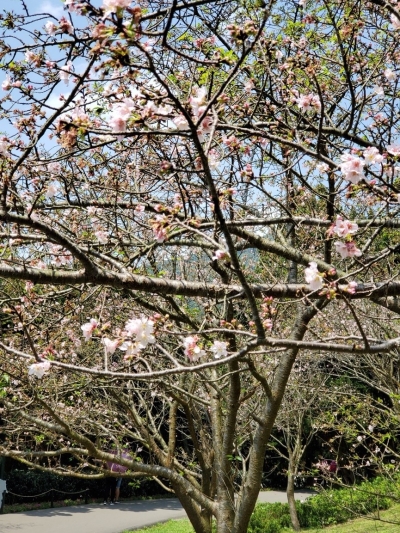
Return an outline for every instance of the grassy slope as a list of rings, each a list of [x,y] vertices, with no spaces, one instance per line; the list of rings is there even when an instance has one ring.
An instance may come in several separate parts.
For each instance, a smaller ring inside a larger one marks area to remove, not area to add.
[[[195,533],[192,527],[187,519],[183,519],[181,520],[172,520],[146,528],[138,530],[132,530],[136,533]],[[131,530],[127,531],[122,532],[124,533],[130,533]]]
[[[400,505],[396,505],[388,510],[380,512],[379,516],[381,520],[375,520],[366,518],[362,518],[342,524],[322,529],[313,529],[303,530],[309,533],[321,533],[319,532],[328,533],[399,533],[400,529]],[[165,532],[157,532],[161,533]]]
[[[366,518],[362,518],[339,525],[329,527],[322,529],[312,529],[302,530],[306,533],[395,533],[399,533],[400,529],[400,505],[396,505],[386,511],[382,511],[380,514],[381,521]],[[172,520],[165,523],[159,524],[145,529],[135,530],[135,533],[195,533],[187,520]],[[292,530],[286,529],[287,533],[293,532]],[[123,533],[131,533],[127,531]]]

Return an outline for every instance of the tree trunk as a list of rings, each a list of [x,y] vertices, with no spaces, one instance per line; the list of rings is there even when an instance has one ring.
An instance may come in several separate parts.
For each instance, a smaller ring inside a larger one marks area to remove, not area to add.
[[[233,523],[233,519],[234,515],[232,507],[234,504],[234,502],[228,502],[225,498],[224,500],[226,501],[218,502],[218,507],[216,529],[216,533],[232,533]]]
[[[287,496],[289,508],[290,515],[292,526],[295,531],[300,531],[300,524],[298,518],[295,501],[294,492],[294,483],[295,477],[292,470],[290,465],[288,470],[287,491]]]
[[[178,484],[171,482],[171,485],[175,493],[187,514],[190,521],[196,533],[211,533],[212,529],[211,522],[212,524],[212,514],[205,509],[200,507],[186,491],[181,489]]]

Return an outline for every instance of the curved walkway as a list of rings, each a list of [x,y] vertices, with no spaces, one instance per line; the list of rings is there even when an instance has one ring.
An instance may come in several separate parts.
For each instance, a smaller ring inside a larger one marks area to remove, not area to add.
[[[143,527],[172,519],[186,517],[185,513],[177,499],[144,500],[122,503],[111,507],[94,504],[83,505],[11,514],[0,515],[0,533],[120,533],[124,530]],[[259,502],[286,502],[286,492],[268,491],[260,493]],[[296,499],[304,499],[310,496],[311,491],[296,492]]]

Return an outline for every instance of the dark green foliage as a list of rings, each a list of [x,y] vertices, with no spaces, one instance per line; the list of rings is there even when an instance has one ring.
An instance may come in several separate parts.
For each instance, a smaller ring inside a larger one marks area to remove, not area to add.
[[[74,499],[78,499],[85,496],[84,489],[89,488],[91,493],[97,491],[102,482],[96,481],[97,482],[59,476],[55,475],[50,472],[45,472],[32,470],[14,469],[7,475],[7,488],[9,492],[6,497],[6,503],[26,503],[44,501],[50,501],[52,495],[48,492],[51,488],[55,490],[54,497],[55,500],[67,498]],[[25,497],[14,496],[15,494],[20,495]],[[27,497],[32,495],[32,499]]]
[[[22,503],[46,501],[51,501],[51,494],[47,491],[54,489],[54,500],[58,500],[67,498],[72,500],[85,499],[85,494],[84,489],[89,488],[89,498],[99,498],[103,497],[104,486],[105,482],[104,479],[97,480],[81,479],[70,477],[65,477],[42,471],[17,469],[13,469],[7,476],[7,488],[10,493],[6,495],[6,503],[10,504],[15,503]],[[121,498],[133,498],[153,497],[163,492],[158,483],[151,479],[147,479],[135,480],[131,484],[128,479],[122,481],[121,492]],[[13,494],[17,494],[25,497],[14,496]],[[36,496],[43,493],[47,493],[40,496]],[[32,496],[32,498],[27,498],[27,496]]]

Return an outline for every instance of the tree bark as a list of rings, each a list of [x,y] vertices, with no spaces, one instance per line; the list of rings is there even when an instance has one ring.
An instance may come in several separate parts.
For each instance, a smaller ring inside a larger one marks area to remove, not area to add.
[[[294,484],[295,476],[292,469],[292,465],[289,465],[288,471],[287,488],[286,493],[287,491],[287,497],[289,508],[290,515],[292,526],[295,531],[299,531],[301,530],[296,508],[296,504],[294,494]]]

